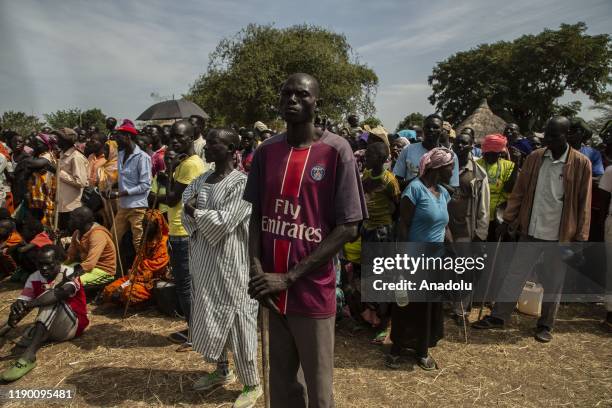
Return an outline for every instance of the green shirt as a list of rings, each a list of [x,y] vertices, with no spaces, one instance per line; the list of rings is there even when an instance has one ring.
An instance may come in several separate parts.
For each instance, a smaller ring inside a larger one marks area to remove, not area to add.
[[[372,176],[371,169],[365,169],[362,178],[369,217],[364,223],[364,227],[368,229],[386,225],[391,225],[393,221],[392,218],[396,208],[396,203],[399,202],[400,192],[399,185],[394,175],[388,170],[384,170],[379,176]]]
[[[477,164],[481,165],[486,170],[490,191],[490,221],[495,220],[497,207],[501,204],[506,202],[509,194],[503,188],[510,178],[514,169],[514,162],[504,159],[500,159],[494,164],[490,165],[482,158],[477,160]]]

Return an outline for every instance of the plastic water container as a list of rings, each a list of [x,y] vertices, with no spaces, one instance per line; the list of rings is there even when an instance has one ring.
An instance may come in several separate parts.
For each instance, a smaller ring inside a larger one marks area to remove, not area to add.
[[[544,291],[542,285],[527,281],[525,284],[523,291],[519,298],[517,306],[518,311],[524,314],[537,317],[541,315],[542,304]]]

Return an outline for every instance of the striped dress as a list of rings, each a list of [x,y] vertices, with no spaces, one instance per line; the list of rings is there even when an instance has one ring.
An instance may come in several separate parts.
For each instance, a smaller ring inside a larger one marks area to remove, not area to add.
[[[252,206],[242,198],[247,176],[236,169],[216,184],[209,184],[205,181],[214,172],[210,170],[197,178],[183,192],[183,203],[197,195],[196,211],[193,218],[183,213],[182,222],[189,235],[189,266],[192,279],[192,315],[190,327],[193,348],[211,362],[223,361],[226,357],[226,350],[230,349],[234,355],[238,375],[243,384],[257,384],[257,319],[258,303],[247,294],[249,276],[248,239],[248,225]]]

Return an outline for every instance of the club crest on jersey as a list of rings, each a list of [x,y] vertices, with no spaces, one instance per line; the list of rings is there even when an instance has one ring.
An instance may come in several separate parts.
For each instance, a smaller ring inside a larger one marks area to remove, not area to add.
[[[310,174],[312,179],[316,181],[320,181],[324,178],[325,174],[325,168],[319,165],[315,165],[311,170]]]

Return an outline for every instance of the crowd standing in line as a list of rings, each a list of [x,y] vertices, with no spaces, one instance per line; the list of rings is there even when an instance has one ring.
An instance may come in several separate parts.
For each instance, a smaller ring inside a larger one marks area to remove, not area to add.
[[[333,339],[337,321],[375,329],[374,344],[393,343],[384,363],[391,369],[402,368],[402,348],[413,348],[418,366],[431,371],[439,367],[429,351],[443,338],[444,303],[434,298],[422,302],[370,303],[360,301],[361,245],[393,241],[429,244],[447,242],[559,242],[612,241],[612,123],[602,129],[595,144],[592,131],[581,118],[552,117],[546,124],[543,136],[523,136],[518,125],[511,123],[478,141],[471,126],[456,130],[438,114],[427,115],[423,123],[391,134],[382,126],[360,125],[357,115],[349,115],[345,126],[317,116],[319,81],[307,74],[293,74],[282,84],[279,109],[287,130],[278,134],[259,121],[250,128],[208,129],[205,118],[196,115],[163,125],[149,124],[138,130],[132,121],[107,118],[105,132],[96,129],[44,128],[29,138],[6,128],[0,135],[0,276],[24,284],[22,294],[10,309],[7,325],[0,332],[10,330],[34,308],[38,317],[20,341],[25,353],[0,374],[3,381],[15,381],[36,367],[36,352],[47,341],[66,341],[82,334],[88,325],[86,298],[104,305],[141,305],[173,299],[171,309],[185,320],[185,328],[169,336],[181,352],[196,351],[218,368],[192,385],[199,392],[239,380],[245,387],[233,406],[250,408],[263,393],[257,368],[257,319],[259,306],[270,309],[270,399],[273,407],[333,407]],[[551,342],[566,266],[551,248],[535,269],[547,281],[544,291],[555,296],[544,302],[534,336],[540,342]],[[542,248],[534,245],[530,253],[510,258],[503,281],[494,291],[503,299],[517,299]],[[472,324],[475,329],[506,328],[516,302],[496,301],[490,314]],[[468,323],[473,293],[459,291],[450,302],[450,314],[459,326]],[[157,288],[171,288],[169,298],[156,299]],[[609,296],[605,323],[610,329],[612,304]],[[233,354],[236,374],[228,365],[228,350]]]

